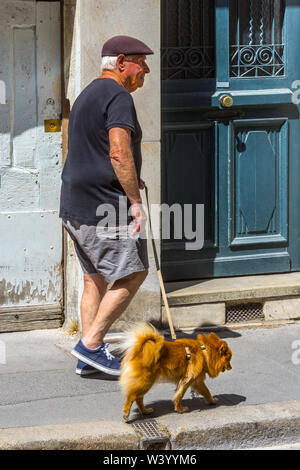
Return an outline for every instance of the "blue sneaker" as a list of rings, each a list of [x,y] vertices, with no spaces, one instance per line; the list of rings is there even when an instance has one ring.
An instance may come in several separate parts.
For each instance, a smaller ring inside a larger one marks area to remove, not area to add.
[[[86,376],[94,374],[99,372],[99,370],[94,368],[89,365],[88,365],[80,360],[78,360],[78,361],[75,372],[79,375],[82,376]]]
[[[75,347],[71,352],[75,356],[86,364],[93,367],[98,370],[110,375],[119,376],[120,374],[120,370],[121,360],[115,357],[109,353],[108,349],[108,343],[103,343],[101,346],[94,350],[89,349],[85,347],[81,340],[80,340]]]

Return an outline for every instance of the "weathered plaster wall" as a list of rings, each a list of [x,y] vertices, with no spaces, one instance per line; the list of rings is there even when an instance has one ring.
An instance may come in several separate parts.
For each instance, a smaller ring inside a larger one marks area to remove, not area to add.
[[[147,43],[156,53],[152,56],[148,56],[148,62],[151,72],[146,78],[144,87],[133,94],[138,116],[143,132],[143,140],[142,144],[143,158],[142,178],[146,181],[149,191],[149,196],[151,203],[160,204],[160,0],[144,0],[140,2],[129,0],[115,0],[111,2],[104,0],[77,0],[75,10],[75,1],[67,0],[66,6],[69,10],[68,14],[74,17],[74,28],[71,40],[70,27],[66,31],[66,42],[69,46],[70,56],[67,87],[67,95],[72,105],[76,97],[85,86],[96,77],[100,75],[101,51],[103,43],[112,36],[122,34],[136,37]],[[120,329],[125,322],[138,319],[159,322],[161,317],[160,293],[154,261],[151,243],[148,244],[150,263],[150,270],[149,275],[129,307],[118,322],[113,325],[113,329]],[[79,316],[79,305],[82,288],[81,273],[70,242],[68,242],[67,271],[66,313],[68,318],[74,319]],[[159,252],[159,240],[156,244]]]

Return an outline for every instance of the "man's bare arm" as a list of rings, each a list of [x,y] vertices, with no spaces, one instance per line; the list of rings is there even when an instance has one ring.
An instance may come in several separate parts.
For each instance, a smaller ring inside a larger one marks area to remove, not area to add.
[[[140,203],[142,202],[140,194],[138,182],[134,160],[131,149],[131,139],[130,130],[116,127],[109,130],[109,134],[110,154],[111,162],[117,177],[132,205],[133,204]]]

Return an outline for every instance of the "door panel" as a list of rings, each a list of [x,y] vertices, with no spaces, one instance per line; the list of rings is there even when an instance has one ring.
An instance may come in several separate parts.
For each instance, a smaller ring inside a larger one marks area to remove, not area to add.
[[[232,192],[231,243],[232,247],[251,245],[281,243],[286,246],[288,241],[287,234],[287,227],[288,217],[287,210],[288,178],[287,172],[288,164],[288,149],[287,120],[273,119],[274,120],[232,121],[232,155],[230,172],[232,180],[231,188]]]
[[[214,148],[215,132],[215,128],[214,124],[197,125],[193,130],[188,125],[185,130],[183,123],[170,125],[167,131],[165,127],[164,147],[163,152],[168,155],[168,159],[164,161],[165,165],[164,172],[166,176],[164,200],[167,200],[170,207],[179,206],[186,209],[180,214],[181,222],[176,227],[178,233],[175,233],[173,217],[170,221],[170,234],[164,233],[162,237],[166,239],[164,246],[166,250],[172,251],[173,248],[179,248],[184,250],[185,244],[189,240],[190,232],[196,232],[197,215],[194,201],[197,200],[199,204],[204,204],[207,219],[211,223],[205,225],[205,242],[207,248],[215,246],[215,234],[214,219],[210,215],[215,207],[215,195],[213,189],[215,186],[215,165],[214,158],[211,157],[211,152]],[[190,206],[191,224],[189,227],[185,226],[184,221],[184,212],[189,210],[188,206]],[[163,231],[168,230],[169,222],[163,223]]]
[[[251,0],[247,2],[240,0],[215,0],[215,2],[201,2],[203,8],[213,5],[214,13],[206,20],[205,28],[215,32],[213,68],[215,72],[208,76],[203,73],[197,79],[178,74],[174,76],[163,76],[162,89],[162,136],[163,182],[169,181],[162,189],[162,201],[169,204],[170,194],[167,188],[176,182],[172,189],[172,202],[182,203],[181,190],[176,190],[181,180],[181,186],[190,181],[189,195],[194,204],[205,203],[205,241],[202,250],[187,253],[183,244],[162,240],[162,268],[165,279],[172,280],[278,272],[283,272],[300,269],[299,248],[298,240],[300,235],[297,210],[299,203],[299,192],[296,177],[299,173],[299,150],[296,143],[300,131],[299,116],[299,107],[294,101],[293,86],[300,69],[300,60],[298,52],[300,45],[300,33],[297,23],[300,19],[300,0]],[[191,168],[183,173],[182,162],[188,162],[192,146],[191,142],[173,148],[172,152],[164,145],[171,125],[177,134],[187,131],[192,132],[195,127],[204,128],[209,123],[215,136],[206,140],[206,154],[210,156],[202,166],[202,152],[194,146]],[[174,54],[181,47],[180,36],[172,45]],[[163,15],[163,29],[169,27],[164,19],[165,11]],[[187,9],[194,5],[192,0],[185,5]],[[163,37],[166,45],[168,36],[165,30]],[[175,10],[178,2],[174,1],[170,3]],[[208,171],[214,171],[215,175],[208,178]],[[224,95],[232,100],[222,102]],[[201,23],[201,16],[193,19]],[[197,47],[202,50],[201,39]],[[202,65],[207,60],[202,55]],[[162,224],[168,224],[167,220],[162,219]],[[195,174],[200,177],[195,183]],[[170,2],[162,2],[166,7]]]
[[[5,102],[0,105],[0,228],[0,313],[5,315],[5,322],[10,312],[15,312],[18,307],[22,308],[22,315],[26,313],[26,306],[30,308],[32,320],[40,320],[39,311],[50,305],[52,312],[61,313],[62,275],[62,230],[58,215],[60,176],[62,167],[61,132],[45,132],[44,119],[59,119],[61,110],[60,85],[60,2],[11,1],[3,0],[0,6],[0,31],[5,40],[0,43],[0,56],[1,60],[0,81],[5,89]]]

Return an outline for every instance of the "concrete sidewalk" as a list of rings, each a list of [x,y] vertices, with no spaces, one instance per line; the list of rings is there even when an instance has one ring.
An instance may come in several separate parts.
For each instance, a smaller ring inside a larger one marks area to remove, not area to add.
[[[78,339],[73,336],[69,336],[62,329],[1,334],[0,339],[6,350],[6,364],[0,359],[0,448],[29,448],[140,449],[140,434],[134,429],[133,424],[139,424],[143,419],[133,405],[130,424],[122,423],[122,409],[123,399],[116,379],[99,373],[86,378],[81,378],[75,374],[76,359],[69,353]],[[168,444],[173,449],[222,448],[237,448],[267,445],[277,442],[299,441],[300,435],[300,324],[296,322],[287,325],[240,329],[225,329],[217,331],[218,335],[227,340],[233,352],[232,370],[206,382],[213,395],[219,397],[219,406],[208,407],[202,398],[192,398],[188,390],[182,404],[189,406],[190,411],[182,415],[174,413],[172,401],[174,386],[170,384],[158,384],[145,396],[145,405],[154,408],[154,423],[169,440]],[[177,336],[190,336],[187,332]]]

